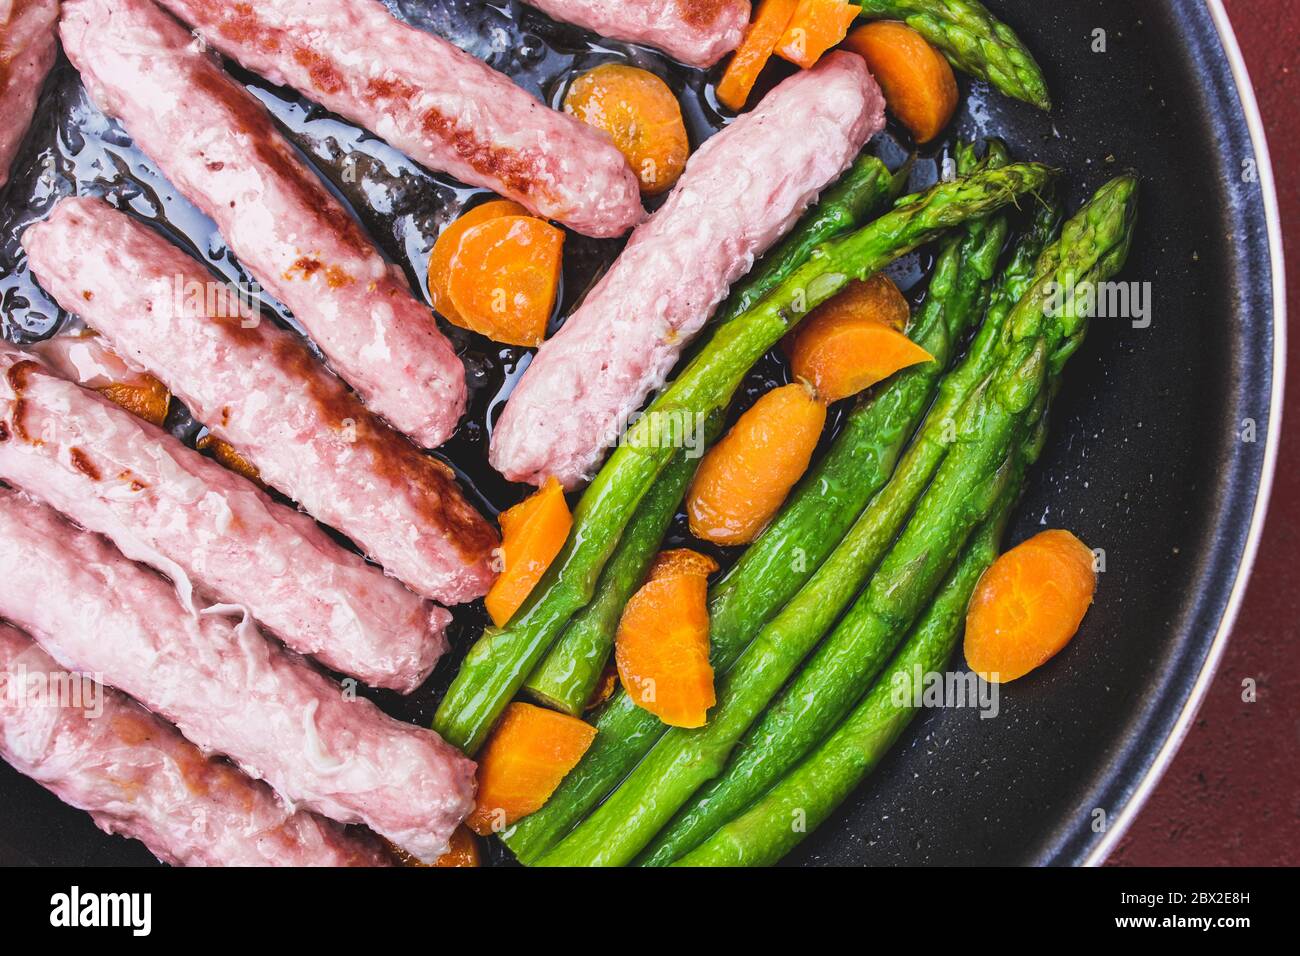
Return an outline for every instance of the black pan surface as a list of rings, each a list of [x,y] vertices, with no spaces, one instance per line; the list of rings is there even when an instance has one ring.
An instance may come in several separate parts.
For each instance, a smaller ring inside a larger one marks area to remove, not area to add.
[[[1242,101],[1210,8],[1196,0],[1075,0],[1066,4],[988,0],[1039,55],[1058,105],[1050,117],[963,80],[963,105],[954,134],[1005,137],[1016,154],[1065,168],[1072,207],[1118,170],[1131,166],[1143,174],[1142,220],[1125,279],[1146,284],[1151,324],[1140,329],[1128,318],[1097,319],[1055,406],[1052,439],[1031,480],[1009,540],[1018,541],[1044,526],[1068,527],[1107,556],[1096,604],[1071,647],[1038,672],[1003,689],[995,718],[968,709],[932,711],[916,722],[859,794],[788,860],[792,864],[1076,864],[1093,860],[1114,837],[1212,662],[1243,574],[1266,488],[1275,368],[1273,276],[1264,181]],[[180,198],[123,132],[89,105],[72,68],[62,60],[45,89],[37,121],[0,205],[0,311],[5,338],[22,343],[53,334],[68,321],[28,277],[16,237],[61,195],[103,194],[161,228],[230,278],[244,278],[209,223]],[[233,70],[267,105],[418,287],[434,237],[478,193],[438,177],[288,91]],[[462,45],[549,102],[557,102],[570,76],[605,60],[626,60],[659,72],[679,91],[692,136],[697,143],[725,122],[710,104],[709,75],[671,64],[653,52],[595,39],[514,2],[387,0],[395,12]],[[0,863],[86,865],[151,863],[142,845],[100,833],[87,818],[0,763]],[[476,386],[471,412],[444,454],[491,513],[524,495],[485,467],[486,434],[526,354],[452,329]],[[575,302],[619,247],[569,235],[562,313]],[[397,716],[426,724],[455,667],[453,653],[425,688],[406,699],[379,693],[375,699]],[[485,620],[479,606],[457,611],[456,649],[463,651]],[[192,441],[199,427],[175,404],[169,425]],[[755,371],[751,393],[785,373],[774,359]],[[918,164],[917,185],[933,177],[943,144]],[[899,279],[916,281],[925,254],[901,265]],[[892,158],[899,147],[886,135],[873,148]]]

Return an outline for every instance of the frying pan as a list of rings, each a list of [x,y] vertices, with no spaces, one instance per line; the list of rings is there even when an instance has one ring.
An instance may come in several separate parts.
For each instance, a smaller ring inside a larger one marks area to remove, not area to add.
[[[1049,117],[964,80],[958,135],[1002,135],[1017,154],[1063,167],[1072,207],[1119,169],[1133,167],[1144,176],[1140,226],[1125,278],[1149,295],[1150,321],[1098,318],[1054,408],[1051,440],[1030,481],[1009,540],[1018,541],[1044,526],[1067,527],[1106,553],[1097,602],[1070,648],[1033,675],[1001,689],[995,718],[973,709],[933,709],[916,721],[862,789],[786,862],[794,864],[1091,864],[1103,861],[1178,746],[1220,656],[1243,592],[1264,515],[1279,426],[1284,325],[1280,241],[1268,156],[1252,94],[1226,15],[1217,0],[1079,0],[1066,4],[989,0],[1040,57],[1058,106]],[[52,333],[67,321],[30,280],[15,237],[62,193],[106,193],[232,278],[241,274],[208,223],[179,198],[124,134],[87,105],[74,72],[63,61],[49,80],[34,129],[0,205],[0,301],[6,338],[23,343]],[[477,194],[425,171],[298,97],[237,70],[420,289],[431,238]],[[469,0],[388,0],[396,13],[456,41],[554,104],[572,73],[605,60],[626,60],[658,71],[679,91],[692,138],[698,141],[723,124],[708,98],[707,75],[682,69],[651,52],[596,40],[511,2],[490,5]],[[151,863],[142,845],[99,833],[85,816],[0,764],[0,863],[87,865]],[[483,453],[491,425],[524,355],[451,330],[467,359],[475,392],[467,422],[443,452],[489,514],[523,494],[486,469]],[[569,237],[563,305],[569,308],[617,251],[617,245]],[[457,663],[453,653],[423,690],[407,699],[375,695],[394,715],[426,724]],[[480,607],[459,609],[453,641],[461,652],[484,622]],[[175,409],[168,426],[191,439],[198,426]]]

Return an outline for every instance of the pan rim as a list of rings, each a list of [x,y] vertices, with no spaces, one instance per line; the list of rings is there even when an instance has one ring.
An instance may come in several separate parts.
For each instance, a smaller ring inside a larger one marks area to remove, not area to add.
[[[1131,826],[1178,752],[1214,678],[1239,614],[1257,557],[1270,502],[1280,444],[1286,371],[1287,311],[1285,261],[1282,240],[1280,211],[1271,156],[1255,90],[1223,0],[1205,0],[1231,73],[1256,157],[1269,246],[1273,324],[1272,375],[1267,442],[1250,524],[1228,600],[1200,671],[1168,735],[1132,791],[1131,795],[1099,839],[1087,853],[1081,864],[1090,868],[1103,865]]]

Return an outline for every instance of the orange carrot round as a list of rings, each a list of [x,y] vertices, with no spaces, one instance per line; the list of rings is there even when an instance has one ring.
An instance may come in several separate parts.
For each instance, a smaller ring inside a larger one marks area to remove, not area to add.
[[[100,387],[99,391],[111,401],[140,418],[160,427],[164,424],[170,405],[170,392],[159,380],[149,374],[142,374],[137,380],[126,382],[114,382]]]
[[[1035,669],[1059,652],[1075,635],[1093,599],[1096,585],[1093,553],[1076,537],[1067,531],[1051,530],[1043,532],[1000,556],[983,575],[968,606],[964,650],[970,669],[989,682],[1010,682]]]
[[[720,103],[735,112],[742,110],[762,70],[769,60],[793,15],[800,0],[761,0],[751,23],[740,45],[732,56],[716,90],[717,97]]]
[[[502,533],[502,551],[504,558],[502,571],[485,598],[485,606],[494,623],[499,627],[504,626],[526,599],[565,543],[572,526],[572,519],[562,487],[553,476],[537,492],[500,515],[499,520]]]
[[[792,370],[795,376],[811,384],[817,395],[828,404],[857,393],[887,378],[903,368],[932,360],[928,352],[910,340],[900,329],[907,323],[908,305],[889,279],[852,284],[845,292],[821,306],[796,330],[790,350]]]
[[[528,211],[520,204],[507,200],[492,200],[474,207],[446,226],[438,236],[431,254],[428,271],[428,287],[435,310],[453,324],[463,328],[468,327],[452,302],[448,290],[452,259],[465,232],[474,226],[495,218],[527,215]]]
[[[881,87],[890,110],[910,130],[917,143],[925,143],[935,138],[950,122],[958,103],[958,90],[954,74],[946,58],[915,30],[900,21],[876,21],[858,28],[847,37],[844,47],[862,56]]]
[[[564,231],[530,215],[492,218],[466,229],[451,259],[447,290],[456,313],[463,319],[464,326],[497,342],[530,347],[541,345],[559,288]]]
[[[844,39],[849,27],[861,11],[858,5],[840,0],[800,0],[798,5],[777,44],[776,53],[788,61],[806,69],[813,67],[825,52]]]
[[[572,768],[577,764],[596,736],[596,729],[580,719],[523,702],[513,702],[507,706],[479,758],[476,806],[465,822],[476,833],[486,836],[540,809]]]
[[[826,408],[804,383],[795,383],[768,392],[744,413],[728,433],[704,456],[688,493],[686,508],[692,533],[698,538],[720,545],[748,544],[763,530],[807,467],[825,424]]]
[[[660,194],[674,185],[684,169],[689,153],[689,142],[678,99],[664,81],[649,71],[620,64],[603,64],[583,74],[573,81],[564,99],[563,110],[584,122],[609,134],[638,177],[642,194],[648,196]]]
[[[625,607],[616,636],[615,659],[620,680],[634,702],[669,725],[686,728],[704,726],[708,710],[716,703],[712,669],[709,663],[709,623],[707,605],[707,576],[719,567],[710,557],[685,549],[678,549],[661,554],[652,566],[646,583],[636,592]]]

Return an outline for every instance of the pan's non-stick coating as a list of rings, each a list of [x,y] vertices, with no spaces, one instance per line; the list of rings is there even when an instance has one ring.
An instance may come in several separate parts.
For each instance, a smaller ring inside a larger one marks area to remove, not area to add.
[[[1114,822],[1170,733],[1209,652],[1238,572],[1264,463],[1272,372],[1272,307],[1268,242],[1254,153],[1228,65],[1207,9],[1189,0],[1079,0],[1066,4],[989,0],[1040,57],[1057,105],[1050,117],[965,80],[957,134],[1003,136],[1017,155],[1061,166],[1072,207],[1115,172],[1132,166],[1144,178],[1140,228],[1126,273],[1150,318],[1097,318],[1053,411],[1052,437],[1011,530],[1013,542],[1047,526],[1070,528],[1106,557],[1096,604],[1069,649],[1034,675],[1002,688],[992,717],[971,709],[934,710],[917,721],[855,798],[805,843],[789,862],[835,864],[944,863],[1072,863],[1082,861]],[[209,225],[179,198],[123,134],[88,106],[73,70],[63,61],[47,86],[35,129],[0,205],[0,306],[10,340],[41,338],[66,321],[27,277],[15,236],[68,191],[105,193],[164,228],[231,278],[240,274]],[[429,173],[287,92],[240,72],[418,285],[433,237],[476,194]],[[605,59],[626,59],[660,72],[678,89],[695,142],[717,129],[722,120],[708,102],[707,75],[673,66],[654,53],[598,42],[514,3],[490,7],[475,0],[389,0],[396,11],[483,56],[552,104],[569,76]],[[139,844],[99,834],[88,817],[0,765],[0,862],[59,864],[147,863],[152,858]],[[512,504],[524,491],[495,477],[484,464],[487,431],[523,354],[453,330],[477,387],[468,421],[445,451],[489,512]],[[565,305],[572,305],[618,247],[570,236],[566,250]],[[426,723],[455,665],[450,658],[428,686],[410,699],[376,696],[395,715]],[[458,610],[458,650],[462,650],[484,619],[479,608]],[[173,414],[174,432],[192,439],[197,427],[183,414]],[[756,372],[754,387],[784,371],[771,361]]]

